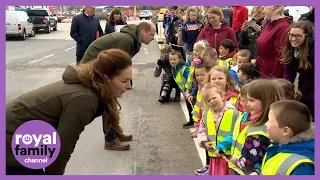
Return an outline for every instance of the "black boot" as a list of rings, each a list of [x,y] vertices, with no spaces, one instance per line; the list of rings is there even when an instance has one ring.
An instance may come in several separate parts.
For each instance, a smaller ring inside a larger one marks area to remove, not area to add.
[[[163,103],[166,101],[166,98],[162,96],[160,96],[158,100],[158,102]]]

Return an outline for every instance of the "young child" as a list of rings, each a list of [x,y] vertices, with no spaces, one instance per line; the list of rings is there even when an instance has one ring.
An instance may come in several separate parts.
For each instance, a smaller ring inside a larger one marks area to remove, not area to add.
[[[258,66],[255,64],[250,63],[246,63],[239,67],[238,72],[238,78],[239,82],[238,87],[240,90],[243,85],[248,83],[252,81],[253,80],[258,79],[260,76],[260,74]]]
[[[312,124],[312,116],[307,106],[295,100],[283,100],[271,104],[267,124],[267,133],[269,138],[274,142],[272,146],[268,147],[262,163],[261,172],[257,168],[254,175],[260,174],[263,175],[314,175],[315,171],[314,162],[314,128]]]
[[[201,55],[203,51],[205,48],[210,46],[208,42],[204,41],[200,41],[196,43],[195,44],[193,50],[193,60],[190,67],[190,71],[189,75],[187,79],[186,87],[186,91],[185,95],[187,99],[194,99],[198,91],[198,87],[197,84],[194,83],[194,77],[195,65],[195,61],[196,61],[201,58]],[[184,125],[184,127],[188,127],[193,126],[193,123],[188,123]]]
[[[170,95],[173,88],[174,87],[176,88],[176,92],[174,100],[176,102],[180,101],[181,97],[180,94],[180,90],[177,86],[172,76],[171,70],[171,66],[169,60],[169,54],[172,50],[171,46],[166,44],[160,51],[161,53],[160,59],[157,61],[157,65],[155,69],[154,74],[155,77],[159,77],[161,74],[163,69],[164,72],[161,78],[161,84],[160,95],[158,101],[161,103],[163,103],[170,100]]]
[[[251,52],[249,50],[243,49],[239,51],[233,56],[233,62],[232,66],[229,71],[229,72],[234,80],[236,85],[237,83],[238,85],[238,77],[237,72],[238,74],[238,70],[242,65],[242,64],[246,63],[250,63]]]
[[[185,44],[186,48],[186,58],[189,63],[191,63],[193,59],[192,60],[192,55],[193,47],[200,32],[203,27],[203,25],[200,18],[201,18],[199,12],[196,7],[192,7],[188,9],[186,15],[186,21],[182,28],[182,39]]]
[[[233,41],[229,39],[224,39],[226,40],[221,41],[219,48],[219,59],[228,63],[230,67],[231,64],[232,66],[232,61],[233,53],[235,49],[235,45]]]
[[[206,105],[208,109],[203,113],[202,122],[199,127],[198,139],[201,146],[205,147],[208,152],[210,158],[209,173],[211,175],[228,175],[229,173],[228,163],[222,158],[216,156],[215,151],[217,145],[233,132],[234,125],[240,114],[231,102],[225,101],[224,92],[220,88],[214,84],[205,84],[201,91],[201,94]],[[226,152],[227,158],[231,151]]]
[[[191,137],[194,138],[198,137],[197,136],[197,132],[199,125],[202,115],[202,111],[204,104],[200,91],[201,91],[201,87],[203,86],[206,81],[210,70],[211,70],[211,66],[207,63],[205,62],[201,62],[200,60],[196,62],[195,69],[195,80],[198,85],[198,92],[197,92],[195,105],[193,106],[193,110],[192,112],[193,116],[193,120],[197,129],[193,132],[191,133]],[[188,98],[189,102],[192,101],[191,97]]]
[[[176,83],[184,95],[186,91],[185,85],[189,74],[189,63],[185,62],[182,58],[182,56],[181,52],[174,50],[169,55],[170,63],[172,67],[171,71],[172,73],[172,75]],[[185,99],[189,115],[189,120],[186,124],[188,124],[192,123],[193,126],[194,122],[193,124],[192,113],[192,107],[190,103],[188,101],[186,96]],[[183,125],[185,128],[185,124]]]
[[[285,79],[279,78],[275,79],[273,79],[274,82],[279,85],[282,90],[283,88],[283,90],[285,94],[285,99],[288,100],[293,100],[300,101],[302,97],[302,95],[300,91],[295,91],[294,89],[294,85],[289,81]]]
[[[267,79],[258,79],[247,84],[247,106],[249,110],[249,114],[250,116],[245,122],[241,122],[241,120],[237,120],[232,136],[233,142],[231,149],[231,156],[232,154],[231,162],[237,166],[240,170],[242,174],[249,174],[253,171],[254,167],[261,165],[263,157],[266,151],[266,148],[270,145],[270,141],[267,135],[265,123],[268,121],[268,115],[270,104],[271,104],[282,99],[284,95],[283,91],[271,80]],[[238,174],[236,170],[233,166],[229,166],[233,174]]]
[[[234,81],[228,72],[229,71],[225,68],[220,66],[216,66],[211,69],[211,70],[208,77],[209,83],[212,83],[220,87],[222,91],[224,94],[225,100],[228,101],[232,102],[239,111],[243,112],[243,108],[239,103],[239,92],[238,92],[234,83]]]

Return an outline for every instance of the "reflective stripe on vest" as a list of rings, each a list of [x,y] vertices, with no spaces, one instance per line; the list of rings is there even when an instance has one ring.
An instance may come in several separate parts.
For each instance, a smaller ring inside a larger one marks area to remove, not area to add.
[[[185,83],[186,81],[183,75],[187,67],[185,66],[183,66],[182,69],[179,70],[175,77],[174,76],[175,81],[181,90],[184,92]]]
[[[226,68],[228,71],[230,67],[228,62],[221,60],[219,60],[218,65],[219,66]]]
[[[295,168],[302,164],[302,163],[306,163],[314,165],[313,161],[307,157],[302,155],[290,153],[278,153],[266,161],[267,154],[265,155],[262,163],[261,174],[262,175],[291,175]]]
[[[200,94],[200,90],[198,90],[196,98],[196,102],[193,109],[192,113],[193,115],[192,117],[194,122],[198,122],[199,118],[200,107],[204,106],[201,104],[203,104],[202,99]]]
[[[231,101],[234,105],[236,109],[238,109],[238,105],[239,99],[240,98],[232,96],[229,100],[230,103]]]
[[[232,133],[237,119],[240,114],[239,111],[233,109],[229,109],[224,112],[224,113],[217,132],[214,120],[214,115],[212,111],[211,110],[205,111],[203,113],[203,119],[207,134],[209,140],[213,146],[214,147],[216,147],[218,143],[222,142],[224,139]],[[214,154],[214,149],[207,150],[210,157],[216,157],[215,152]],[[229,155],[232,153],[228,150],[225,154]]]
[[[231,155],[237,157],[239,157],[241,154],[242,149],[244,145],[245,141],[248,136],[259,135],[261,135],[267,137],[266,125],[260,126],[251,126],[249,123],[240,133],[240,129],[242,118],[244,116],[242,116],[238,118],[233,132],[232,140]],[[228,167],[231,169],[233,169],[232,165]]]
[[[191,90],[193,85],[194,79],[195,66],[191,66],[190,68],[190,72],[188,76],[187,81],[185,85],[185,88],[189,90]]]

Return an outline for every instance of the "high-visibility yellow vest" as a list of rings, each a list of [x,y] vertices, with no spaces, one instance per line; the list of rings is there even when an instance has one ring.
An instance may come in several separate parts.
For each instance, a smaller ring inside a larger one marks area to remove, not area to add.
[[[192,115],[193,120],[194,122],[198,122],[199,118],[200,108],[203,109],[204,105],[204,102],[202,98],[200,92],[200,88],[197,93],[196,100],[196,102],[193,108]]]
[[[224,113],[217,132],[214,120],[214,115],[212,111],[208,110],[203,112],[203,117],[202,119],[205,126],[208,138],[211,143],[213,147],[216,147],[218,143],[222,142],[226,137],[232,134],[236,121],[241,114],[239,111],[233,109],[229,109],[224,112]],[[215,153],[215,149],[208,149],[208,153],[210,157],[216,157]],[[230,155],[231,153],[232,152],[228,151],[224,154]]]
[[[238,109],[239,103],[239,99],[240,93],[237,97],[233,96],[228,100],[228,101],[233,103],[236,109]]]
[[[230,65],[227,61],[221,60],[218,61],[218,66],[226,68],[228,71],[230,69]]]
[[[174,78],[175,81],[181,90],[182,91],[184,92],[185,90],[185,86],[186,80],[183,75],[187,67],[188,66],[183,66],[178,72]]]
[[[229,65],[230,66],[231,66],[233,62],[233,58],[228,58],[225,60]]]
[[[233,140],[231,150],[231,155],[237,157],[241,156],[241,153],[242,149],[244,146],[245,141],[248,136],[261,135],[267,137],[266,125],[258,126],[252,126],[249,124],[246,125],[244,129],[240,132],[240,128],[242,119],[242,117],[239,117],[236,122],[235,125],[232,138]],[[229,165],[229,168],[234,170],[234,167]],[[246,174],[243,172],[242,172],[242,173]]]
[[[284,153],[280,152],[275,155],[266,161],[267,153],[265,155],[263,159],[261,171],[261,175],[291,175],[291,174],[295,169],[295,168],[304,163],[306,163],[310,164],[314,166],[314,162],[309,158],[305,156],[297,154],[291,153]]]
[[[190,66],[190,71],[188,76],[187,81],[185,85],[185,87],[187,90],[191,90],[193,85],[194,80],[195,66]]]

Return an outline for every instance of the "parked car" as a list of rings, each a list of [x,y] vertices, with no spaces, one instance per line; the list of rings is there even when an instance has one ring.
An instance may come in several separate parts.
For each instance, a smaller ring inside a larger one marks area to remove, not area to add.
[[[299,21],[298,20],[301,16],[301,15],[309,12],[310,10],[308,6],[287,6],[283,9],[286,11],[289,11],[289,15],[293,17],[293,22]]]
[[[47,34],[51,32],[51,29],[52,27],[54,31],[57,31],[57,18],[52,15],[52,14],[48,9],[44,8],[34,8],[29,10],[28,14],[32,21],[36,30],[42,29],[46,30]]]
[[[13,11],[7,10],[6,13],[6,38],[13,37],[18,37],[22,40],[25,40],[27,35],[30,37],[34,37],[35,36],[35,32],[33,24],[30,19],[26,12],[22,11]]]
[[[151,10],[142,10],[141,12],[140,10],[139,16],[140,20],[144,19],[148,19],[147,20],[151,19],[151,18],[153,14]]]

